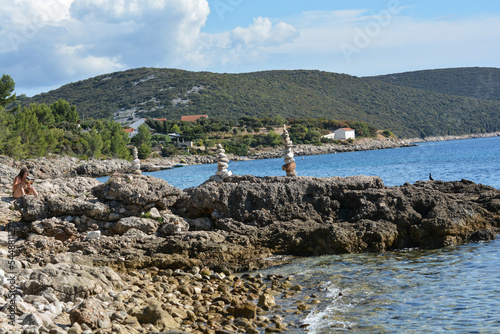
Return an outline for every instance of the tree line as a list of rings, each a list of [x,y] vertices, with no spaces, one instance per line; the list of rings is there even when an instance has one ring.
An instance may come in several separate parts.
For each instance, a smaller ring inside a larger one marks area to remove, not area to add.
[[[16,107],[9,109],[5,107],[15,101],[17,95],[13,94],[15,84],[11,77],[4,74],[0,81],[0,153],[17,159],[45,156],[49,154],[62,154],[85,159],[105,157],[127,158],[131,155],[127,146],[130,140],[128,134],[124,132],[121,125],[113,121],[107,121],[88,119],[84,121],[80,120],[75,106],[71,105],[66,101],[61,99],[49,105],[43,104],[31,104],[27,107]]]

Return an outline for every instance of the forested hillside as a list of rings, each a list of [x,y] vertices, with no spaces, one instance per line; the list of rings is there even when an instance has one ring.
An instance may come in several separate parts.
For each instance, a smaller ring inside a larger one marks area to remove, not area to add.
[[[381,79],[360,78],[342,74],[306,70],[261,72],[237,74],[224,74],[153,68],[138,68],[99,76],[63,86],[56,90],[29,98],[18,99],[24,105],[31,103],[52,103],[62,98],[77,107],[80,118],[115,119],[128,116],[132,111],[133,117],[160,118],[179,120],[182,115],[208,114],[210,118],[237,119],[248,116],[254,117],[317,118],[358,121],[364,121],[380,129],[389,129],[400,137],[447,135],[500,131],[500,102],[491,97],[498,93],[488,95],[489,99],[450,95],[388,83]],[[491,75],[492,87],[496,87],[497,79]],[[475,84],[462,83],[470,90]]]
[[[500,69],[496,68],[485,68],[476,67],[472,68],[456,68],[417,71],[370,77],[366,78],[374,79],[391,84],[420,89],[440,93],[470,97],[488,100],[500,101]]]

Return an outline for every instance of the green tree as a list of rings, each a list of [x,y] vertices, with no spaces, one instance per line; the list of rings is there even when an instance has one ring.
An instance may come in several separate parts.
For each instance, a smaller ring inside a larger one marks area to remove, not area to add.
[[[151,145],[151,142],[152,136],[149,129],[146,125],[143,124],[138,127],[138,134],[133,137],[133,141],[136,146],[138,148],[145,144],[149,146]]]
[[[138,158],[141,159],[145,159],[149,157],[151,153],[151,149],[149,145],[145,143],[142,143],[138,149]]]
[[[0,154],[4,154],[9,155],[6,150],[9,148],[9,144],[7,142],[9,139],[11,135],[11,127],[15,120],[14,115],[5,111],[5,110],[1,105],[0,107]]]
[[[37,105],[35,104],[30,105],[30,109],[32,107],[35,112],[38,119],[39,124],[47,128],[48,127],[52,127],[55,123],[55,118],[53,114],[52,109],[45,104],[42,103]]]
[[[389,138],[387,137],[392,137],[393,135],[393,133],[389,130],[384,130],[382,133],[383,136]]]
[[[13,94],[15,87],[15,83],[11,77],[9,75],[3,74],[0,80],[0,106],[4,107],[17,99],[15,94]]]
[[[112,129],[112,136],[110,150],[112,155],[117,158],[128,159],[130,156],[130,152],[127,147],[127,144],[131,141],[127,133],[123,131],[121,127],[117,122],[113,122],[119,126]]]
[[[98,158],[101,156],[102,149],[104,145],[102,138],[95,128],[94,128],[88,132],[82,134],[82,139],[84,147],[84,152],[83,152],[86,156]]]
[[[71,106],[66,100],[60,99],[49,107],[52,109],[55,119],[55,123],[59,123],[64,121],[72,123],[76,123],[79,118],[78,114],[76,111],[76,106]]]
[[[14,132],[16,136],[20,136],[22,139],[21,144],[27,153],[31,155],[31,154],[38,155],[44,151],[43,145],[45,147],[43,136],[43,132],[39,123],[38,118],[36,112],[37,106],[33,104],[28,108],[25,107],[15,115],[15,123],[13,127]],[[37,145],[41,145],[43,147],[38,148]]]
[[[178,125],[177,124],[173,124],[171,128],[170,129],[171,132],[174,133],[180,133],[181,131]]]

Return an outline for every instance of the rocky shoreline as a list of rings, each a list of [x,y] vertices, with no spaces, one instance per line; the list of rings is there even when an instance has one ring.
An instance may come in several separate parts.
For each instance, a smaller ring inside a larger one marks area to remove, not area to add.
[[[459,135],[437,136],[426,137],[424,138],[409,138],[400,141],[403,143],[409,144],[413,144],[427,142],[445,141],[454,140],[472,139],[483,138],[500,137],[500,132],[494,132],[490,133],[477,134]]]
[[[500,190],[465,180],[451,182],[429,181],[387,188],[379,177],[360,176],[341,178],[231,176],[227,178],[210,180],[197,187],[184,190],[173,187],[163,180],[148,176],[116,173],[104,184],[91,177],[80,176],[44,178],[50,171],[41,162],[35,172],[39,197],[24,196],[15,201],[4,192],[0,209],[7,231],[0,232],[1,252],[0,332],[19,333],[260,333],[286,332],[308,327],[302,321],[314,304],[327,302],[294,282],[293,277],[249,275],[241,273],[282,263],[295,256],[315,256],[327,254],[363,252],[380,252],[412,247],[435,248],[462,243],[493,240],[500,232]],[[1,164],[2,189],[9,189],[8,176],[16,169]],[[16,318],[15,327],[9,324],[10,311]],[[64,175],[74,168],[56,167]],[[301,321],[288,322],[290,313]],[[291,299],[297,301],[292,306],[282,307]]]
[[[284,263],[296,257],[362,252],[381,252],[414,247],[429,248],[492,240],[500,234],[500,190],[465,180],[451,182],[429,181],[387,188],[379,177],[360,176],[341,178],[231,176],[224,179],[214,178],[197,187],[182,190],[154,177],[130,174],[130,162],[125,160],[97,160],[81,161],[70,157],[34,159],[19,161],[0,156],[0,333],[172,333],[258,333],[299,332],[307,330],[306,315],[315,305],[328,302],[316,290],[298,285],[292,276],[243,274],[250,271]],[[295,155],[305,155],[408,146],[412,141],[398,143],[387,140],[369,140],[349,145],[299,146],[294,148]],[[15,201],[10,195],[11,183],[22,165],[27,165],[35,179],[39,197],[25,196]],[[172,159],[152,159],[141,162],[142,171],[153,171],[179,164],[214,163],[212,156],[183,156]],[[283,157],[281,149],[254,155],[252,159]],[[112,175],[106,183],[97,182],[96,177]],[[243,159],[232,155],[231,160]]]
[[[101,159],[80,160],[76,158],[56,156],[45,158],[27,159],[20,162],[5,156],[0,156],[0,185],[10,183],[22,166],[27,166],[31,173],[39,179],[46,179],[81,176],[96,177],[103,177],[117,173],[130,172],[131,168],[129,161],[121,159]],[[362,151],[408,147],[424,142],[452,140],[493,137],[500,136],[500,132],[494,133],[476,134],[457,136],[447,136],[420,138],[412,138],[401,140],[397,140],[389,138],[381,139],[366,139],[358,140],[353,143],[331,144],[325,144],[321,146],[309,145],[295,145],[294,150],[295,156],[302,156],[335,153]],[[217,163],[217,156],[215,152],[211,155],[183,155],[166,158],[149,158],[141,161],[141,172],[152,172],[184,165],[209,164]],[[238,161],[246,160],[283,158],[283,148],[277,149],[268,149],[254,152],[248,156],[243,157],[232,154],[226,154],[229,160]],[[8,187],[3,190],[8,193]]]

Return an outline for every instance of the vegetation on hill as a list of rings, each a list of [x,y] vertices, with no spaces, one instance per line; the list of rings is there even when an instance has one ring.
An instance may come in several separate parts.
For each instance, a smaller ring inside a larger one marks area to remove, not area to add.
[[[381,129],[388,129],[400,137],[423,137],[437,135],[452,135],[500,131],[500,101],[445,94],[393,84],[371,78],[359,78],[348,75],[309,70],[275,71],[235,74],[220,74],[205,72],[193,72],[171,69],[139,68],[99,76],[63,86],[56,90],[29,98],[25,97],[19,98],[21,105],[26,106],[30,103],[51,103],[61,98],[77,106],[80,118],[112,119],[129,110],[134,110],[137,116],[151,118],[165,118],[178,121],[182,115],[208,114],[209,118],[224,119],[236,121],[242,117],[269,118],[279,117],[299,119],[322,118],[330,120],[353,120],[362,121]]]
[[[83,121],[79,119],[76,107],[65,100],[60,99],[50,105],[33,103],[26,107],[16,105],[13,93],[14,83],[10,76],[4,75],[1,81],[6,83],[0,87],[0,153],[16,158],[38,157],[53,154],[62,154],[84,158],[99,158],[104,157],[129,158],[131,150],[129,143],[137,147],[140,158],[148,158],[154,150],[165,156],[187,153],[183,149],[178,147],[168,134],[175,134],[174,138],[194,142],[196,147],[190,153],[213,154],[216,143],[223,143],[227,152],[246,156],[251,149],[258,149],[266,147],[275,147],[282,144],[282,138],[276,130],[285,124],[289,124],[289,133],[295,143],[322,145],[327,140],[321,137],[339,127],[353,127],[357,132],[359,137],[367,137],[376,135],[376,128],[362,121],[339,121],[323,119],[285,119],[279,116],[259,118],[245,116],[236,121],[201,118],[195,122],[147,120],[147,125],[139,125],[138,132],[131,140],[120,124],[114,121],[87,119]],[[16,106],[7,110],[4,106],[8,104]]]
[[[474,67],[472,68],[454,68],[418,71],[376,76],[367,78],[376,80],[391,84],[396,85],[420,89],[433,92],[462,96],[487,100],[500,101],[500,68],[486,68]]]

